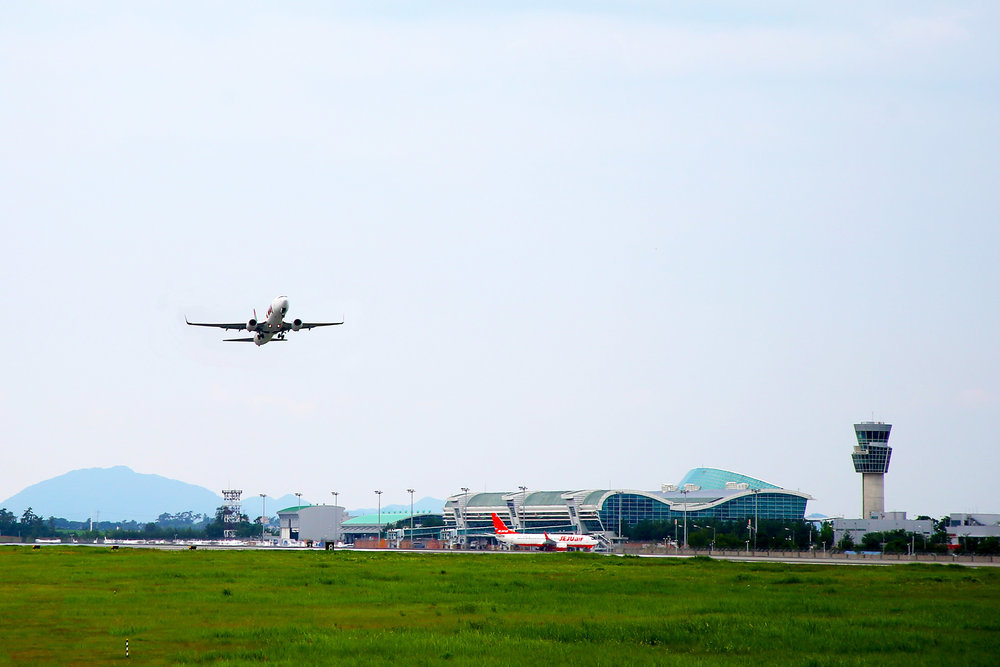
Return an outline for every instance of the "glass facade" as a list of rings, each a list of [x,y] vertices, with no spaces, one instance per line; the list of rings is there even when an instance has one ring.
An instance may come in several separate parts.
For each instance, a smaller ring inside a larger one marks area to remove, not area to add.
[[[892,425],[872,422],[867,422],[854,425],[858,444],[851,455],[856,473],[884,473],[888,471],[892,448],[887,445]]]
[[[496,512],[507,525],[525,532],[584,533],[619,533],[619,527],[632,526],[642,521],[665,522],[684,520],[686,503],[688,520],[744,520],[754,518],[800,520],[804,518],[808,494],[783,489],[746,476],[703,467],[692,472],[684,479],[699,479],[719,486],[690,491],[652,492],[629,490],[594,489],[558,492],[460,494],[447,499],[443,513],[446,527],[468,536],[493,536],[492,513]],[[726,482],[758,482],[760,486],[724,488]]]
[[[852,455],[852,459],[856,473],[884,473],[888,471],[892,449],[892,447],[876,445],[869,445],[866,447],[856,447]]]
[[[890,424],[864,423],[854,425],[858,444],[862,446],[872,443],[887,443],[889,439],[891,428]]]
[[[693,497],[688,505],[687,517],[689,521],[695,519],[735,520],[756,517],[760,519],[804,519],[807,498],[778,490],[774,491],[767,490],[759,493],[743,492],[729,499],[720,498],[706,507],[704,503],[697,503]],[[675,502],[672,507],[665,499],[661,500],[655,497],[625,492],[612,494],[606,498],[599,512],[600,519],[606,530],[617,531],[620,515],[622,525],[633,525],[641,521],[663,521],[682,520],[685,514],[683,501]]]

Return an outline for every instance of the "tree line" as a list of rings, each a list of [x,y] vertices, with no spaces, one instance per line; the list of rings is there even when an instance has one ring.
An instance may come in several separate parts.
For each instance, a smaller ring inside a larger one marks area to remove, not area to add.
[[[826,522],[818,529],[810,521],[759,519],[755,524],[753,520],[728,520],[694,519],[689,518],[687,522],[687,544],[694,549],[709,548],[731,550],[748,548],[762,550],[806,550],[810,548],[830,548],[834,547],[832,523]],[[626,536],[630,541],[668,541],[684,544],[684,520],[641,521],[634,525],[622,528]]]
[[[919,516],[919,520],[933,520],[934,531],[930,536],[901,530],[865,534],[857,543],[848,535],[835,544],[832,522],[824,521],[817,527],[813,521],[760,519],[756,522],[744,520],[687,519],[687,543],[691,548],[700,549],[740,550],[744,549],[805,551],[811,549],[850,551],[877,551],[887,553],[909,553],[911,549],[918,553],[948,553],[990,555],[1000,554],[1000,541],[996,538],[962,538],[957,549],[950,549],[947,531],[949,516],[936,521],[928,516]],[[629,541],[675,541],[678,545],[684,542],[684,520],[670,521],[641,521],[631,526],[622,528]]]
[[[38,538],[68,538],[88,541],[105,538],[110,539],[184,540],[191,539],[221,539],[226,529],[234,529],[238,538],[249,538],[261,535],[261,516],[251,522],[246,514],[240,514],[234,522],[224,521],[229,509],[222,505],[212,516],[187,511],[174,514],[162,513],[155,522],[119,521],[72,521],[51,516],[46,519],[36,514],[30,506],[19,517],[5,508],[0,508],[0,536],[17,538],[21,541],[29,541]]]

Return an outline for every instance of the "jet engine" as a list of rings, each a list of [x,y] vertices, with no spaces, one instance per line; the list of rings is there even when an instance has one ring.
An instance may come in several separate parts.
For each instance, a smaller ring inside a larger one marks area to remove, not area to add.
[[[251,318],[248,322],[246,327],[248,331],[254,331],[257,324],[257,320],[255,318]]]
[[[298,331],[301,327],[302,323],[302,319],[294,319],[291,325],[291,329],[294,331]]]

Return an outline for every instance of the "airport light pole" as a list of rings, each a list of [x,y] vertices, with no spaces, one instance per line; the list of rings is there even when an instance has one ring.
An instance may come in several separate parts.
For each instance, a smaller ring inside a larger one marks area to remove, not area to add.
[[[414,528],[413,507],[413,499],[414,489],[410,488],[406,490],[409,492],[411,501],[410,526],[410,545],[412,549],[413,543]]]
[[[711,544],[710,552],[714,551],[714,548],[716,540],[716,528],[713,524],[712,528],[713,532],[713,538]],[[709,526],[704,526],[694,525],[693,527],[700,529],[707,529]]]
[[[527,486],[518,486],[522,493],[521,514],[521,531],[525,530],[525,512],[526,492]]]
[[[618,507],[618,537],[620,541],[622,538],[622,503],[623,495],[620,489],[617,493]]]
[[[690,491],[687,489],[683,489],[680,491],[684,496],[684,520],[683,543],[683,548],[687,548],[688,544],[687,514],[687,505],[688,507],[687,495]]]
[[[338,520],[335,524],[334,539],[333,549],[335,550],[336,547],[336,543],[340,536],[341,523]],[[331,493],[334,497],[334,516],[336,521],[337,517],[338,497],[339,493],[336,491],[331,491]]]
[[[466,535],[467,531],[466,524],[465,512],[468,505],[468,499],[469,487],[462,487],[464,502],[461,506],[461,529],[462,533],[460,542],[462,546],[465,546],[467,540]],[[456,520],[456,529],[459,529],[459,525]]]
[[[262,513],[261,517],[262,531],[262,536],[261,540],[264,541],[265,526],[266,520],[265,503],[266,493],[259,493],[259,495],[262,499]]]
[[[377,547],[381,546],[380,545],[381,531],[381,494],[384,492],[381,490],[375,490],[378,500],[377,540]]]
[[[754,521],[753,534],[754,551],[758,550],[757,549],[758,523],[758,495],[762,489],[756,488],[751,489],[754,499]]]
[[[297,492],[293,494],[297,497],[296,517],[298,520],[298,512],[302,507],[301,503],[301,499],[302,493],[301,492]],[[289,519],[289,534],[291,537],[291,519]],[[301,521],[299,521],[299,528],[301,528]],[[298,536],[298,530],[297,533]]]

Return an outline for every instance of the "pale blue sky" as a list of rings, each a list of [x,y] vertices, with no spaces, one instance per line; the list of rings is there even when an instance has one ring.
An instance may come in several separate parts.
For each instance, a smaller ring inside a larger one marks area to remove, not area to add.
[[[923,513],[999,510],[1000,391],[997,155],[1000,148],[1000,11],[994,3],[762,4],[559,3],[466,5],[263,3],[34,3],[0,6],[0,216],[4,232],[3,301],[17,326],[9,331],[0,406],[7,459],[0,498],[73,468],[121,465],[219,489],[230,484],[279,495],[296,490],[321,503],[336,489],[343,505],[370,506],[379,487],[386,502],[473,489],[657,488],[698,465],[732,469],[813,494],[809,512],[860,514],[860,481],[850,465],[854,421],[873,417],[894,423],[886,509]],[[313,320],[347,316],[345,327],[301,333],[282,346],[229,345],[215,331],[184,327],[183,319],[244,320],[279,293],[290,296],[292,315]]]

